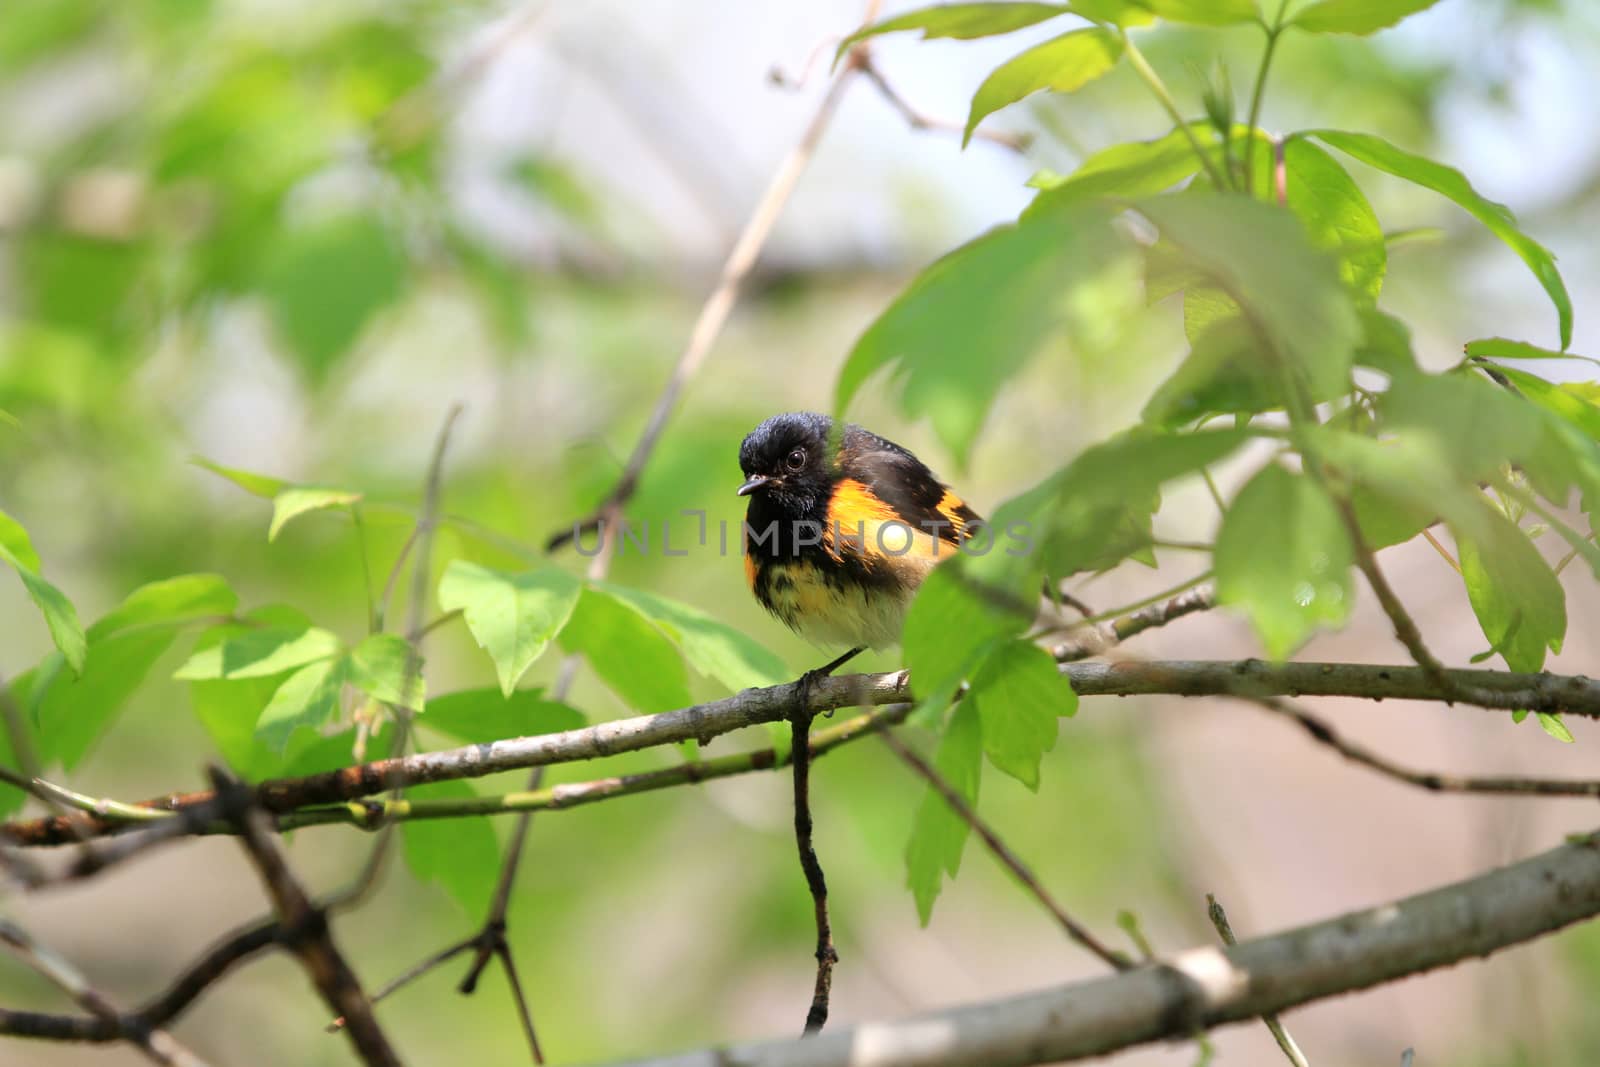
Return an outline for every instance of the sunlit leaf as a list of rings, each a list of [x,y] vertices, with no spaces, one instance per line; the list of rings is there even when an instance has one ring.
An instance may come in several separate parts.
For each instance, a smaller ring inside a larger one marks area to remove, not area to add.
[[[8,564],[15,569],[26,591],[41,612],[53,642],[75,674],[83,672],[87,652],[87,642],[74,606],[64,593],[40,574],[40,560],[24,527],[9,515],[0,511],[0,561]]]
[[[788,680],[790,673],[779,658],[743,633],[688,605],[642,590],[605,583],[595,583],[594,588],[601,590],[637,611],[657,626],[678,645],[689,662],[699,672],[715,679],[734,691],[753,687],[774,685]]]
[[[340,489],[308,487],[292,487],[280,491],[273,499],[273,511],[268,534],[269,541],[273,541],[288,522],[311,511],[341,507],[357,502],[361,499],[361,493]]]
[[[1135,198],[1149,196],[1165,191],[1195,174],[1202,165],[1183,129],[1175,129],[1163,137],[1149,141],[1120,143],[1091,155],[1071,174],[1055,180],[1034,181],[1041,192],[1023,213],[1025,218],[1037,213],[1061,209],[1073,204],[1108,196]],[[1190,125],[1189,132],[1205,147],[1214,148],[1219,144],[1215,132],[1209,125],[1198,123]]]
[[[1290,139],[1283,148],[1288,208],[1302,220],[1314,246],[1332,251],[1339,257],[1340,276],[1353,290],[1375,301],[1379,296],[1386,271],[1387,252],[1382,229],[1374,211],[1358,185],[1330,155],[1305,139]]]
[[[1194,24],[1219,26],[1260,20],[1256,0],[1132,0],[1139,6],[1162,18],[1172,21]]]
[[[421,658],[414,658],[409,644],[399,634],[377,633],[364,638],[350,653],[350,680],[353,685],[375,699],[385,703],[398,705],[413,711],[423,711],[425,690]]]
[[[191,460],[194,464],[221,476],[253,495],[270,499],[276,496],[291,485],[287,481],[274,477],[222,465],[202,457],[195,457]]]
[[[1274,464],[1263,468],[1239,493],[1226,512],[1216,543],[1214,557],[1218,602],[1240,608],[1249,617],[1270,658],[1282,661],[1322,625],[1338,627],[1348,619],[1354,600],[1350,571],[1355,554],[1336,506],[1323,489],[1309,479]]]
[[[921,923],[927,925],[945,875],[953,877],[958,873],[961,857],[970,828],[968,822],[953,811],[943,796],[930,786],[925,789],[915,816],[906,854],[908,885],[913,894]],[[964,703],[958,706],[941,739],[934,763],[942,778],[970,805],[976,806],[978,796],[983,749],[981,727],[977,710]]]
[[[338,637],[329,631],[314,627],[276,627],[242,628],[236,635],[198,649],[172,676],[177,680],[236,679],[274,675],[338,654],[342,647]]]
[[[1525,342],[1496,337],[1469,341],[1463,349],[1468,357],[1518,360],[1578,360],[1600,364],[1600,360],[1568,352],[1555,351]]]
[[[282,753],[295,731],[301,727],[316,728],[334,720],[339,712],[341,695],[344,684],[352,679],[349,658],[341,656],[334,659],[319,661],[301,668],[287,678],[276,691],[256,722],[256,737],[275,751]]]
[[[1433,6],[1439,0],[1319,0],[1303,9],[1291,19],[1289,24],[1311,32],[1366,35],[1394,25],[1409,16]]]
[[[1542,729],[1551,737],[1564,743],[1573,743],[1575,739],[1558,714],[1537,712],[1537,720]]]
[[[963,147],[969,142],[976,127],[983,118],[1036,92],[1047,90],[1064,93],[1073,92],[1110,71],[1122,56],[1121,40],[1109,31],[1097,27],[1073,31],[1034,47],[1014,57],[992,72],[979,87],[973,98],[963,134]]]
[[[1068,4],[1016,2],[940,4],[908,12],[860,29],[843,40],[836,51],[836,60],[861,41],[886,33],[918,30],[923,39],[943,38],[972,39],[1008,33],[1072,12]]]
[[[580,581],[559,567],[545,566],[513,575],[457,559],[446,568],[439,585],[439,604],[446,611],[462,610],[469,631],[494,662],[502,692],[509,695],[517,682],[566,623],[579,599]]]
[[[1463,207],[1506,244],[1527,264],[1548,294],[1558,313],[1559,338],[1563,350],[1571,343],[1573,312],[1569,295],[1551,253],[1545,247],[1521,231],[1510,208],[1482,197],[1459,171],[1399,148],[1374,135],[1315,129],[1307,134],[1371,166],[1439,193]]]
[[[603,590],[585,588],[558,640],[567,651],[583,654],[593,670],[624,703],[641,713],[656,713],[692,704],[683,656],[667,634],[635,608]]]

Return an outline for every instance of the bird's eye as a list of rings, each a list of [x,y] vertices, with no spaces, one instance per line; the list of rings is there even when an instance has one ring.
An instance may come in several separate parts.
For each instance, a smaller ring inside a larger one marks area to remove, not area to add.
[[[787,468],[793,471],[799,471],[805,466],[806,460],[806,451],[802,448],[796,448],[789,453],[785,461]]]

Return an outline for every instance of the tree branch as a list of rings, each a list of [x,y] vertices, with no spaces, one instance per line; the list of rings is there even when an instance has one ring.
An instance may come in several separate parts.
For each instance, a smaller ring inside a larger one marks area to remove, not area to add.
[[[793,821],[799,859],[813,902],[817,938],[815,956],[817,965],[813,996],[802,1031],[805,1036],[821,1032],[828,1018],[832,971],[839,958],[832,940],[825,876],[813,844],[813,826],[809,799],[810,727],[814,713],[802,707],[791,719],[791,745],[793,776]]]
[[[1061,670],[1076,692],[1083,697],[1150,695],[1264,697],[1338,696],[1376,700],[1458,701],[1460,691],[1471,692],[1473,704],[1500,711],[1531,710],[1600,719],[1600,682],[1576,675],[1526,674],[1488,670],[1446,670],[1447,692],[1420,667],[1340,663],[1274,663],[1246,661],[1069,662]],[[485,776],[491,773],[593,759],[696,739],[702,743],[744,727],[787,720],[801,704],[799,683],[743,691],[725,699],[663,713],[612,721],[561,733],[522,737],[377,761],[299,778],[269,780],[254,788],[259,802],[269,812],[282,814],[313,806],[343,803],[384,791],[396,772],[415,784]],[[810,684],[807,707],[817,715],[840,707],[875,706],[914,701],[907,671],[822,678]],[[0,823],[0,837],[20,845],[53,845],[120,831],[122,825],[95,814],[76,814]],[[214,798],[210,792],[173,795],[141,805],[179,811]],[[155,834],[169,825],[142,823]],[[559,803],[536,802],[529,808],[560,807]]]
[[[895,1021],[863,1024],[803,1040],[756,1043],[628,1062],[613,1067],[853,1067],[868,1062],[881,1067],[943,1067],[979,1063],[989,1067],[1009,1067],[1088,1058],[1278,1012],[1299,1005],[1492,953],[1600,914],[1600,835],[1587,835],[1529,860],[1392,903],[1221,949],[1207,946],[1122,974]]]
[[[1309,1067],[1303,1053],[1274,1012],[1262,1015],[1262,1020],[1286,1057],[1294,1067]],[[1213,894],[1207,893],[1206,897],[1208,916],[1222,941],[1226,946],[1233,946],[1238,943],[1225,910]]]

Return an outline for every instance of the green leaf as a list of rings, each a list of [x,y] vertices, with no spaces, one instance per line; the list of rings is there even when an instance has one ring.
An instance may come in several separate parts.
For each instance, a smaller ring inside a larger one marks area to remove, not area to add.
[[[0,509],[0,558],[19,569],[37,573],[41,568],[41,561],[25,528],[16,520]]]
[[[927,925],[945,874],[954,877],[958,872],[962,853],[970,828],[967,821],[951,810],[945,799],[930,785],[925,791],[915,816],[906,854],[909,887],[913,894],[921,923]],[[976,806],[981,775],[982,745],[981,725],[976,709],[964,704],[958,706],[943,735],[934,762],[942,778],[970,805]]]
[[[791,676],[782,660],[741,632],[688,605],[642,590],[605,583],[594,583],[591,587],[611,596],[632,608],[658,627],[677,644],[689,662],[697,671],[718,681],[733,691],[782,683]]]
[[[465,744],[482,744],[506,738],[552,733],[582,728],[586,723],[584,715],[568,705],[544,698],[538,689],[519,689],[506,696],[496,688],[482,688],[451,693],[429,699],[420,726],[443,733],[453,741]]]
[[[1574,743],[1574,737],[1557,714],[1538,712],[1537,719],[1540,726],[1548,735],[1557,740],[1566,743]]]
[[[545,566],[515,574],[493,570],[462,560],[454,560],[447,566],[439,584],[439,604],[444,611],[462,610],[469,630],[494,663],[502,692],[509,695],[522,676],[567,623],[577,603],[581,587],[578,579],[557,567]]]
[[[1041,192],[1023,213],[1023,218],[1108,196],[1135,198],[1156,195],[1193,176],[1202,166],[1182,128],[1150,141],[1121,143],[1091,155],[1069,176],[1054,181],[1037,179]],[[1190,124],[1189,131],[1206,147],[1217,147],[1216,133],[1207,123]]]
[[[1578,354],[1547,349],[1525,342],[1496,337],[1470,341],[1465,344],[1465,353],[1468,357],[1521,360],[1577,360],[1600,364],[1600,360]]]
[[[1116,35],[1105,29],[1096,27],[1073,31],[1027,50],[1003,64],[988,76],[974,95],[963,134],[963,148],[968,144],[976,127],[983,118],[1036,92],[1047,90],[1064,93],[1074,92],[1110,71],[1122,56],[1122,43]]]
[[[285,480],[270,476],[221,465],[203,457],[192,457],[191,462],[226,479],[255,496],[271,499],[290,487],[290,483]]]
[[[424,883],[437,883],[468,915],[478,915],[486,906],[497,876],[500,858],[497,837],[487,817],[469,817],[407,820],[401,823],[403,850],[407,865],[418,880]],[[407,792],[407,799],[472,799],[475,795],[471,787],[460,781],[445,781],[411,788]]]
[[[255,736],[275,752],[284,752],[294,731],[302,727],[316,728],[334,720],[339,712],[341,695],[344,684],[351,679],[350,661],[346,656],[313,663],[296,671],[281,684],[258,719]]]
[[[155,581],[140,587],[128,595],[118,607],[96,621],[87,632],[91,643],[103,636],[126,629],[162,625],[174,626],[201,620],[232,616],[237,607],[237,596],[223,577],[214,574],[198,573]]]
[[[350,682],[376,700],[418,712],[424,709],[425,685],[420,656],[414,662],[411,648],[404,638],[394,634],[376,633],[365,638],[350,652]]]
[[[280,492],[273,499],[273,513],[268,534],[269,542],[275,540],[280,531],[293,519],[312,511],[345,506],[360,501],[362,493],[341,489],[306,487],[291,487]]]
[[[963,466],[999,388],[1051,339],[1065,333],[1091,333],[1124,302],[1131,308],[1136,295],[1133,254],[1098,209],[1083,208],[1035,217],[1018,225],[999,227],[959,248],[923,271],[903,294],[865,331],[848,358],[836,385],[835,410],[840,416],[867,379],[884,368],[892,368],[889,385],[908,417],[929,417],[938,436]]]
[[[570,652],[583,653],[592,669],[623,702],[641,713],[656,713],[692,704],[683,657],[668,636],[633,606],[600,589],[585,588],[560,635],[560,644]]]
[[[1132,0],[1139,6],[1159,17],[1171,21],[1203,25],[1219,26],[1248,22],[1261,21],[1255,0]]]
[[[921,39],[951,38],[956,39],[973,39],[1008,33],[1072,12],[1067,4],[1011,2],[942,4],[911,11],[860,29],[843,40],[836,51],[835,63],[858,42],[886,33],[921,30]]]
[[[993,766],[1037,791],[1039,781],[1039,765],[1043,754],[1054,748],[1058,730],[1058,716],[1076,714],[1077,696],[1048,653],[1028,641],[1014,640],[997,646],[974,676],[971,688],[964,700],[975,705],[980,721],[983,748]]]
[[[1459,171],[1403,150],[1374,135],[1315,129],[1307,134],[1371,166],[1439,193],[1463,207],[1509,247],[1528,265],[1556,307],[1561,349],[1570,346],[1573,314],[1570,298],[1550,252],[1519,229],[1515,217],[1508,207],[1482,197]]]
[[[256,721],[292,668],[304,664],[287,662],[279,673],[247,677],[208,677],[191,681],[188,688],[194,712],[227,764],[248,781],[280,774],[284,769],[284,757],[259,741],[255,735]],[[192,664],[213,661],[220,672],[225,658],[220,651],[225,642],[269,630],[282,634],[305,634],[311,626],[304,614],[280,604],[254,609],[242,621],[219,624],[205,631],[196,642],[195,650],[180,675]]]
[[[1506,463],[1522,463],[1537,456],[1544,432],[1536,408],[1476,375],[1409,375],[1394,380],[1379,405],[1390,429],[1412,431],[1436,440],[1441,455],[1447,456],[1462,483],[1474,484],[1495,477]]]
[[[1228,509],[1216,542],[1214,557],[1218,603],[1240,607],[1251,620],[1270,658],[1285,659],[1320,625],[1338,627],[1347,620],[1354,600],[1350,571],[1355,554],[1335,504],[1319,486],[1276,465],[1268,465],[1246,484]]]
[[[1414,374],[1419,370],[1415,355],[1412,349],[1409,329],[1400,320],[1373,307],[1362,307],[1360,313],[1364,335],[1355,353],[1355,363],[1380,371],[1392,379],[1403,375]]]
[[[1341,278],[1353,290],[1376,302],[1381,290],[1387,263],[1387,251],[1382,228],[1368,200],[1348,173],[1327,153],[1305,139],[1289,139],[1284,148],[1287,202],[1290,210],[1302,220],[1314,246],[1338,254]]]
[[[943,711],[960,685],[991,645],[1022,633],[1034,618],[1038,585],[1020,590],[1002,585],[992,593],[985,585],[986,578],[964,557],[954,557],[934,569],[919,587],[903,626],[901,640],[905,659],[924,707],[935,713]],[[1007,597],[1026,596],[1017,605],[1007,604]]]
[[[1536,672],[1543,668],[1546,651],[1559,652],[1567,628],[1564,592],[1560,582],[1525,532],[1486,503],[1480,505],[1485,520],[1479,529],[1469,533],[1453,528],[1457,541],[1460,565],[1471,605],[1486,638],[1513,671]]]
[[[269,676],[337,655],[343,648],[338,637],[329,631],[311,626],[269,626],[260,628],[237,628],[237,635],[200,648],[172,675],[177,680],[239,679]]]
[[[116,633],[90,641],[83,671],[76,679],[57,674],[36,698],[40,738],[40,757],[45,763],[58,762],[69,771],[76,766],[110,725],[161,655],[169,648],[177,635],[172,627],[154,627]]]
[[[1242,196],[1205,193],[1143,200],[1137,206],[1197,273],[1238,304],[1302,390],[1314,399],[1348,391],[1353,351],[1361,336],[1361,322],[1352,299],[1340,279],[1337,262],[1309,242],[1303,226],[1289,211]]]
[[[1142,421],[1171,430],[1217,414],[1253,414],[1283,407],[1282,390],[1267,353],[1261,352],[1258,339],[1246,321],[1237,315],[1219,320],[1202,332],[1193,344],[1191,352],[1148,401],[1141,414]]]
[[[0,559],[15,569],[27,593],[41,611],[53,642],[75,674],[83,673],[87,652],[87,642],[74,605],[59,589],[40,574],[40,560],[24,527],[9,515],[0,510]]]
[[[1320,0],[1301,10],[1288,24],[1310,32],[1366,35],[1394,25],[1409,16],[1433,6],[1439,0]]]
[[[320,380],[357,339],[369,320],[380,310],[398,299],[405,283],[407,263],[399,243],[375,215],[354,214],[283,232],[269,252],[261,287],[277,329],[304,370],[314,380]]]

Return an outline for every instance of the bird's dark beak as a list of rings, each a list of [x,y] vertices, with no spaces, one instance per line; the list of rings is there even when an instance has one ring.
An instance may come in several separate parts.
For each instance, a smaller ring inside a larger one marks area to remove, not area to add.
[[[736,495],[747,496],[765,486],[771,480],[767,475],[756,474],[751,476],[736,490]]]

